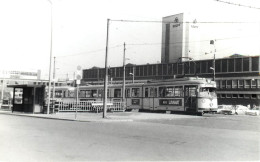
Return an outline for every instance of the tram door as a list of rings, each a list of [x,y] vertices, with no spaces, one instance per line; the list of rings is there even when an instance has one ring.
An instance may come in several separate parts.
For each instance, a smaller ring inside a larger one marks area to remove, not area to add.
[[[185,111],[194,112],[196,112],[197,106],[197,91],[196,93],[197,86],[184,86],[184,105]]]

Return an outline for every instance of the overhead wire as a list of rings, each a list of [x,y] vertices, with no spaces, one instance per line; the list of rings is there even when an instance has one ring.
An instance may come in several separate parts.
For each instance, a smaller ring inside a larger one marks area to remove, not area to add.
[[[219,0],[213,0],[215,1],[228,4],[231,5],[235,5],[240,7],[244,7],[253,9],[257,9],[260,10],[260,8],[259,7],[255,7],[241,4],[231,2]]]

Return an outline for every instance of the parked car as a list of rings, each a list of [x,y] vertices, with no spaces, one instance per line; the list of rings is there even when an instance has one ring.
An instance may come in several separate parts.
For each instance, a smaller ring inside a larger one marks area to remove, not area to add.
[[[260,113],[259,107],[256,107],[251,110],[248,110],[244,113],[247,115],[253,115],[258,116]]]
[[[244,115],[247,113],[245,112],[249,110],[246,106],[240,105],[235,105],[230,109],[226,109],[221,111],[223,114],[234,115],[234,114],[237,115]]]
[[[217,113],[220,114],[224,114],[225,112],[229,112],[232,108],[234,106],[230,105],[218,105]]]

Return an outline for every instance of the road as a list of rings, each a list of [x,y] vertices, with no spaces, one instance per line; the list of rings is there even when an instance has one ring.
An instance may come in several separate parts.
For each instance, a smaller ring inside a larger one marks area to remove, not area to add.
[[[255,161],[260,161],[260,152],[259,141],[260,131],[259,127],[260,121],[260,117],[250,116],[236,116],[210,115],[198,118],[188,117],[169,120],[154,119],[138,120],[131,122],[84,122],[57,120],[16,116],[0,114],[0,161],[97,161],[189,161]]]

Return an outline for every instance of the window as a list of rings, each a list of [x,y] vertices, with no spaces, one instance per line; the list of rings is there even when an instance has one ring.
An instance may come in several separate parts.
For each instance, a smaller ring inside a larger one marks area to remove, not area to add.
[[[220,87],[220,80],[219,82],[217,79],[216,84],[217,89],[221,88]]]
[[[250,86],[251,80],[245,80],[245,88],[250,88]]]
[[[196,87],[194,86],[186,86],[185,89],[185,96],[195,97],[196,95]]]
[[[238,94],[234,94],[233,93],[232,98],[237,98],[238,96]]]
[[[125,93],[126,95],[126,97],[130,97],[130,90],[131,89],[127,88]]]
[[[60,90],[56,91],[55,92],[55,97],[59,98],[63,97],[62,94],[63,96],[63,92]]]
[[[68,97],[72,98],[75,97],[75,94],[73,90],[68,90]]]
[[[227,88],[231,89],[229,88],[231,88],[232,80],[227,80],[226,84],[227,82],[226,87]]]
[[[79,96],[81,97],[85,97],[83,98],[88,97],[98,97],[98,93],[97,90],[81,90]]]
[[[243,80],[238,80],[238,88],[243,88],[244,84]]]
[[[149,91],[149,89],[147,88],[145,88],[145,97],[148,97]]]
[[[238,98],[244,98],[244,94],[240,94],[239,93]]]
[[[132,88],[132,97],[139,97],[140,95],[140,89],[138,88]]]
[[[180,86],[176,87],[175,88],[175,97],[182,97],[183,95],[183,88]]]
[[[248,98],[246,99],[250,98],[250,95],[249,94],[245,94],[244,97],[244,98]]]
[[[232,80],[232,88],[234,89],[238,88],[238,81],[236,80]]]
[[[256,84],[257,81],[254,79],[252,79],[251,84],[251,88],[256,88],[257,85]]]
[[[226,94],[226,98],[231,98],[233,96],[230,94]]]
[[[226,80],[222,80],[221,83],[221,88],[224,89],[226,88]]]
[[[172,87],[167,87],[166,90],[166,97],[174,97],[174,88]]]
[[[166,89],[165,87],[159,87],[159,97],[165,97],[165,93]]]
[[[121,89],[114,89],[114,97],[117,98],[121,97]]]
[[[22,104],[23,103],[22,99],[23,93],[23,88],[15,88],[14,100],[14,104]]]
[[[86,91],[84,90],[80,90],[79,95],[79,97],[83,98],[86,97]]]
[[[152,88],[154,87],[150,88],[150,97],[157,97],[157,88]]]
[[[98,97],[102,97],[104,92],[103,89],[99,89],[98,92]]]
[[[257,95],[256,94],[252,94],[251,98],[254,99],[258,98],[257,97]]]
[[[226,94],[221,94],[221,98],[226,98]]]

